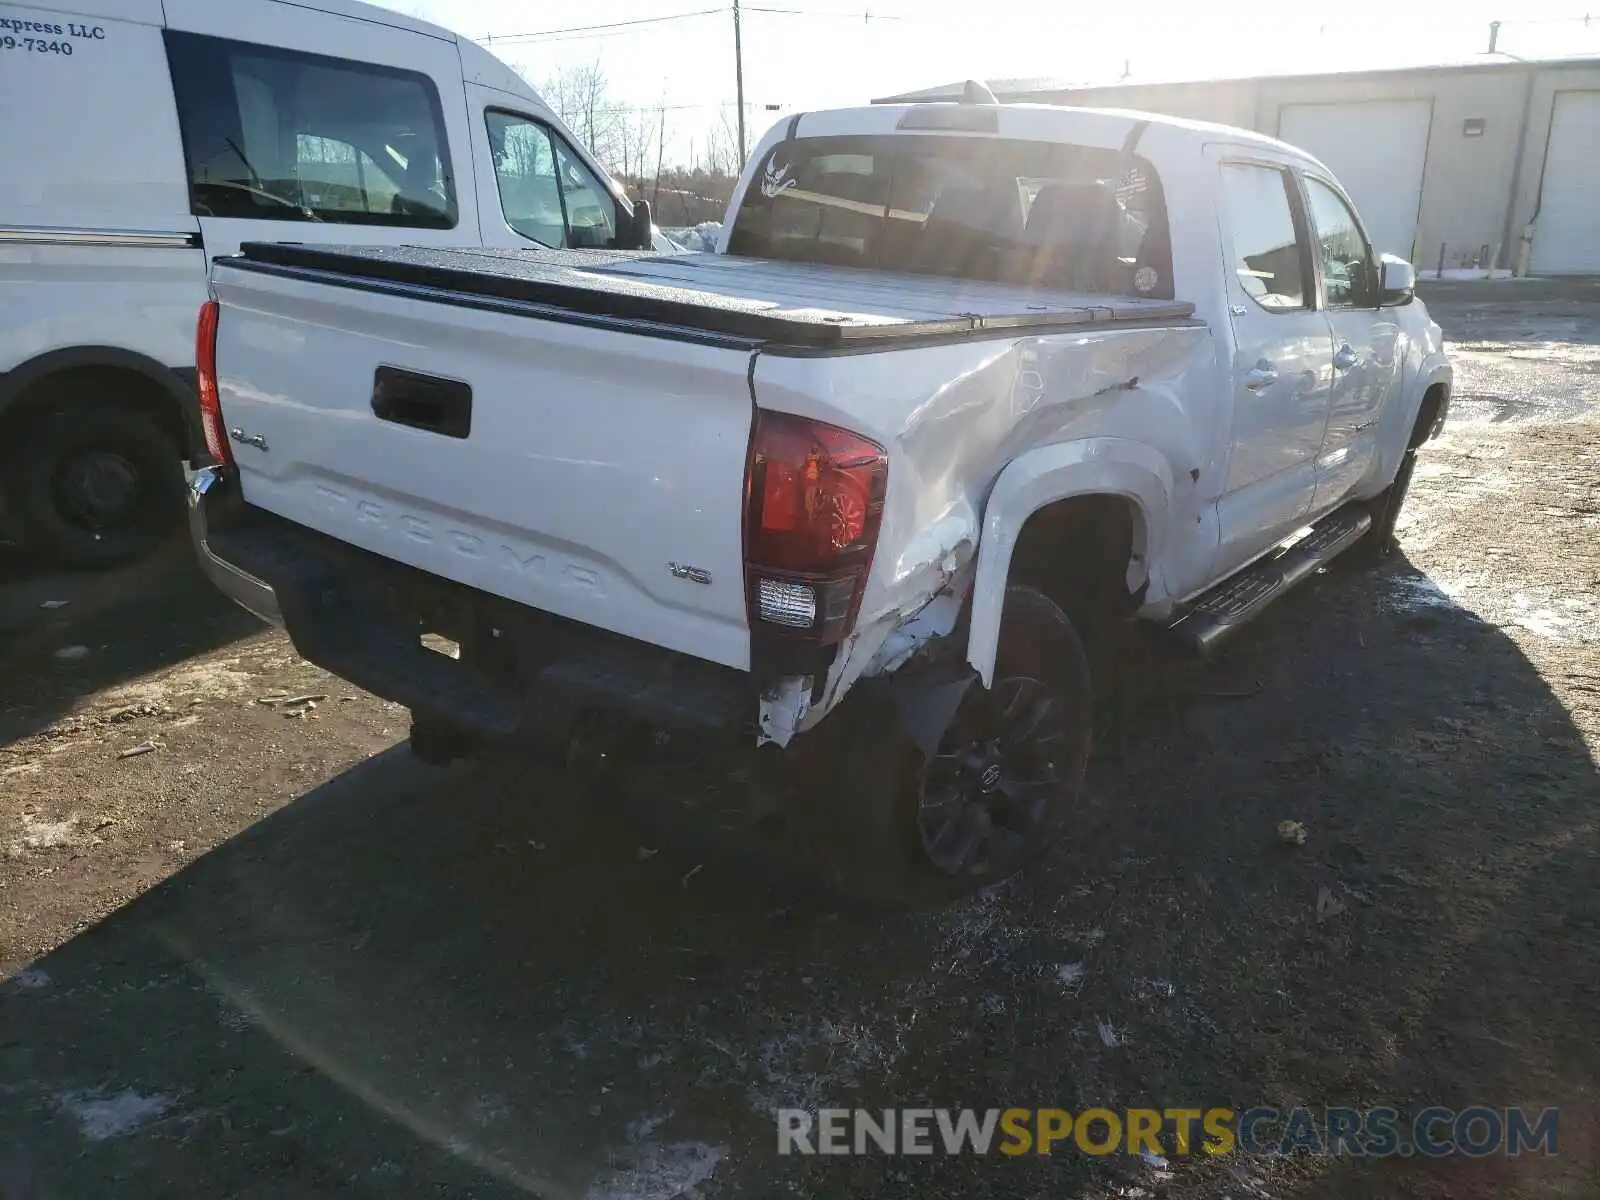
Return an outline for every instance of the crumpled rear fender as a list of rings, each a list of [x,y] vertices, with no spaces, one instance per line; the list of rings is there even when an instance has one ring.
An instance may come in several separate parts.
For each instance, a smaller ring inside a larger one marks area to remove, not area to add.
[[[1043,447],[1014,459],[998,476],[985,507],[971,601],[968,659],[986,688],[991,685],[1005,594],[1013,553],[1020,533],[1030,516],[1050,503],[1078,496],[1120,496],[1131,502],[1136,512],[1134,560],[1130,565],[1128,584],[1134,590],[1148,582],[1152,595],[1164,595],[1164,584],[1159,575],[1165,533],[1165,518],[1171,507],[1173,480],[1171,464],[1159,451],[1141,442],[1120,438],[1091,438]]]

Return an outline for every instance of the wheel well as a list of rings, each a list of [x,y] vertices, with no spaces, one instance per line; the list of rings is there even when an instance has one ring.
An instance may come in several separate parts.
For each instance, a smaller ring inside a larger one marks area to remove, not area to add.
[[[1450,384],[1440,382],[1432,385],[1426,390],[1419,409],[1418,417],[1411,436],[1411,446],[1417,446],[1439,433],[1437,424],[1447,402],[1450,392]]]
[[[191,454],[190,435],[183,407],[163,385],[138,371],[112,366],[83,366],[63,368],[28,384],[0,414],[0,445],[18,446],[34,422],[45,413],[69,411],[76,406],[98,402],[148,415],[184,456]]]
[[[1142,597],[1143,585],[1130,593],[1128,585],[1129,563],[1145,555],[1145,526],[1137,506],[1122,496],[1094,495],[1073,497],[1051,503],[1033,513],[1020,531],[1010,566],[1009,581],[1036,587],[1081,625],[1105,618],[1118,619],[1131,615]]]

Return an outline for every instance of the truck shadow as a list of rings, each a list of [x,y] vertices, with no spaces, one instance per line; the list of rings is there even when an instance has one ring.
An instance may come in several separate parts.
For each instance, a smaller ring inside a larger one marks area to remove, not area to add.
[[[260,621],[224,599],[200,574],[186,537],[177,539],[151,558],[123,569],[101,572],[64,572],[10,551],[0,551],[0,747],[49,727],[82,696],[237,641],[264,628]]]
[[[297,800],[34,964],[0,991],[0,1191],[37,1196],[129,1193],[671,1197],[695,1186],[716,1195],[1029,1195],[1151,1183],[1145,1163],[1114,1155],[777,1158],[772,1109],[785,1106],[1250,1107],[1263,1104],[1557,1104],[1592,1092],[1600,1067],[1593,1041],[1597,770],[1561,700],[1510,638],[1455,608],[1405,609],[1404,588],[1358,587],[1329,576],[1201,679],[1211,682],[1144,716],[1125,757],[1094,772],[1100,820],[1023,879],[938,913],[861,915],[678,846],[647,844],[613,796],[578,793],[561,773],[504,766],[421,769],[399,749],[374,757]],[[1434,1174],[1319,1175],[1305,1166],[1215,1159],[1175,1164],[1195,1179],[1433,1195]],[[1584,1165],[1563,1143],[1561,1161],[1521,1159],[1517,1184],[1536,1188]],[[1278,840],[1283,819],[1306,825],[1303,846]]]

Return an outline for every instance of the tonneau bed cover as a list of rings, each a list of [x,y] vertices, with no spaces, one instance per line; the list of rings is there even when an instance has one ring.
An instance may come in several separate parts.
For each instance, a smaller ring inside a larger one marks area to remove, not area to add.
[[[509,303],[539,317],[625,325],[641,334],[739,341],[771,350],[844,350],[977,334],[1047,332],[1052,329],[1111,324],[1192,324],[1193,305],[1184,302],[1049,291],[939,277],[822,266],[711,254],[664,255],[646,251],[511,250],[250,243],[243,244],[240,257],[217,259],[221,266],[295,276],[450,303],[502,307]]]

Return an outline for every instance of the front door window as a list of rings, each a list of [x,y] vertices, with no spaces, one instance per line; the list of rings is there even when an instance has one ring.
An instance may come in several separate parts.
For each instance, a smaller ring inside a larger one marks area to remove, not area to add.
[[[485,116],[503,213],[509,226],[520,235],[544,246],[559,248],[615,248],[618,203],[610,191],[560,137],[541,123],[510,113],[491,109]]]
[[[1372,294],[1374,271],[1371,255],[1354,213],[1339,194],[1319,180],[1308,176],[1305,180],[1311,218],[1315,233],[1317,251],[1322,265],[1327,306],[1331,309],[1373,307],[1376,299]]]

